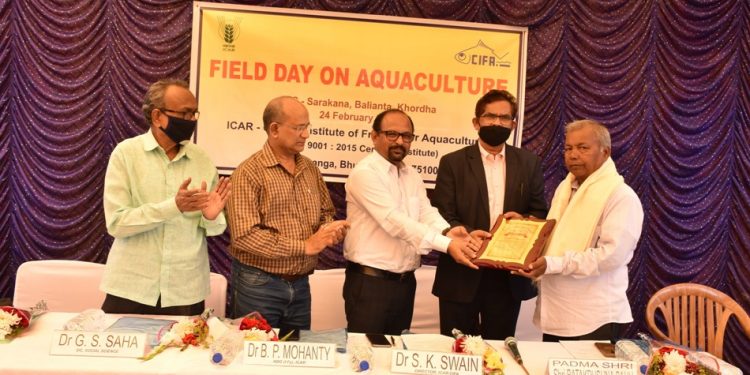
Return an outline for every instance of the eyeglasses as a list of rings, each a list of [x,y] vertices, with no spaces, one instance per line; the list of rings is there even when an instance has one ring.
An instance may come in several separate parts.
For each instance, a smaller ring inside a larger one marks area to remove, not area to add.
[[[386,139],[393,142],[397,141],[398,138],[401,137],[402,141],[406,143],[410,143],[414,140],[415,136],[413,133],[407,132],[401,133],[394,131],[381,131],[380,133],[385,135]]]
[[[286,125],[294,131],[298,133],[301,133],[308,129],[311,125],[309,122],[308,124],[300,125]]]
[[[200,116],[200,111],[196,110],[177,111],[164,108],[158,108],[159,111],[166,113],[166,112],[170,112],[178,115],[183,119],[189,119],[187,120],[194,118],[198,120]]]
[[[504,115],[499,115],[491,113],[486,113],[482,115],[481,114],[480,118],[485,120],[486,123],[494,123],[498,122],[502,125],[508,125],[512,124],[514,120],[513,116],[508,114]]]

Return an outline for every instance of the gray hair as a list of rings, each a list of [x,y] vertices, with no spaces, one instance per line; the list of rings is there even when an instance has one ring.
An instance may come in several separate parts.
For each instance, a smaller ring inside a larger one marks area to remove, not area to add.
[[[611,140],[610,135],[608,129],[604,125],[597,121],[589,119],[585,119],[581,120],[577,120],[567,124],[565,128],[565,134],[588,127],[592,129],[595,137],[599,143],[602,147],[607,148],[611,150]]]
[[[147,124],[147,125],[151,126],[151,114],[154,109],[164,108],[165,106],[164,98],[166,90],[171,86],[176,86],[189,89],[188,83],[183,80],[170,78],[160,80],[150,85],[144,97],[142,107],[142,111]]]

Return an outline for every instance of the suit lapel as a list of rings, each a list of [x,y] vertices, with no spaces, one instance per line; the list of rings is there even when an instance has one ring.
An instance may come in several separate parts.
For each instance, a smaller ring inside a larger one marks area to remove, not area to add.
[[[503,212],[514,211],[513,204],[516,201],[513,199],[519,195],[520,173],[520,166],[521,164],[518,155],[513,148],[506,144],[505,157],[506,172],[505,181],[505,193],[503,209]]]
[[[474,182],[479,189],[480,192],[481,206],[477,208],[480,213],[489,218],[489,204],[487,186],[486,178],[479,148],[478,142],[472,147],[467,150],[467,156],[469,168],[474,178]]]

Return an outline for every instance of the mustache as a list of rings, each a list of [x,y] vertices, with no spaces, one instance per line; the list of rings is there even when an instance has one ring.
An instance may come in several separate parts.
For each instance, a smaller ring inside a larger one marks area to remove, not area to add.
[[[394,146],[390,146],[389,149],[390,150],[400,149],[401,151],[406,152],[406,148],[400,145],[392,145]]]

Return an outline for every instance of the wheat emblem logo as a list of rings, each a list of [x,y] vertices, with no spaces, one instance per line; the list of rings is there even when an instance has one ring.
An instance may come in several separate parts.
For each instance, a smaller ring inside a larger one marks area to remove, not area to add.
[[[223,17],[219,17],[219,23],[218,32],[220,37],[224,43],[224,50],[234,51],[234,42],[239,38],[240,34],[240,20],[235,18],[227,20]]]

